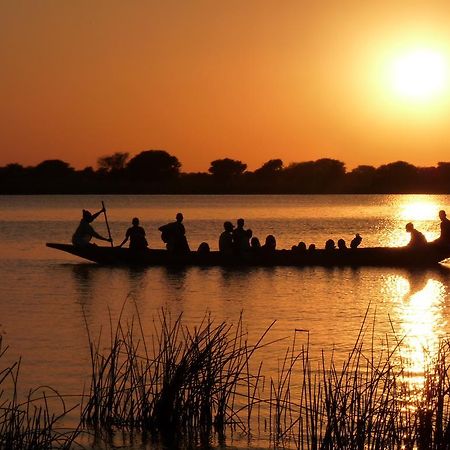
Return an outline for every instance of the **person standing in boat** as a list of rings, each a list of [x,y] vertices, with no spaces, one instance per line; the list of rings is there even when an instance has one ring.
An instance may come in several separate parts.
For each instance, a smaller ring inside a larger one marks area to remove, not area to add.
[[[82,218],[79,225],[76,230],[72,237],[72,242],[74,246],[82,247],[85,246],[90,245],[90,242],[93,237],[102,241],[111,242],[111,238],[106,238],[98,234],[93,228],[91,224],[102,212],[103,214],[105,210],[103,208],[95,214],[91,214],[88,210],[83,209],[82,214]]]
[[[234,227],[232,223],[226,220],[223,225],[224,229],[219,238],[219,250],[223,255],[227,256],[231,256],[233,253],[233,229]]]
[[[447,217],[446,213],[444,210],[440,210],[439,213],[439,217],[441,221],[440,224],[440,235],[439,237],[435,242],[439,244],[440,245],[450,246],[450,221]]]
[[[119,246],[122,247],[129,239],[129,248],[132,250],[143,250],[148,247],[148,243],[146,239],[146,234],[144,228],[140,226],[139,218],[136,217],[132,219],[132,227],[128,228],[126,232],[125,238]]]
[[[244,228],[244,223],[245,223],[243,218],[239,218],[237,221],[237,226],[233,232],[233,242],[236,254],[241,254],[249,249],[249,236],[247,232]]]
[[[185,235],[185,228],[182,222],[184,218],[182,213],[176,213],[176,221],[169,223],[158,228],[161,233],[161,237],[163,241],[166,245],[167,250],[173,253],[180,254],[185,254],[191,252]]]
[[[410,222],[408,223],[407,223],[405,227],[406,231],[410,233],[411,234],[411,238],[408,244],[406,245],[409,247],[422,247],[426,245],[427,241],[425,237],[421,232],[414,228],[414,225]]]

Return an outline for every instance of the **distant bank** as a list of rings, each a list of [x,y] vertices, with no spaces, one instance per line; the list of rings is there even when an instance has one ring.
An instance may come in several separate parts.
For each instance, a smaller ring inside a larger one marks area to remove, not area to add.
[[[208,194],[412,194],[450,194],[450,162],[440,162],[430,167],[418,167],[403,161],[398,161],[376,167],[368,165],[361,165],[350,171],[346,170],[345,163],[336,159],[324,158],[313,161],[295,162],[285,166],[281,159],[271,159],[254,171],[248,171],[246,164],[241,161],[228,158],[213,160],[207,172],[187,173],[181,171],[182,166],[178,158],[163,150],[147,150],[131,158],[128,153],[116,153],[98,159],[96,169],[90,166],[78,171],[64,161],[56,159],[43,161],[35,166],[25,167],[15,162],[0,168],[0,194]]]

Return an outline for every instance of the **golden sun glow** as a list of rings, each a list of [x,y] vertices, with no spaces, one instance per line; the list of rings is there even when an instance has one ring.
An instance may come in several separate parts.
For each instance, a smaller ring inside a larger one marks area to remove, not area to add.
[[[433,50],[432,49],[418,49],[402,55],[394,60],[392,64],[392,83],[394,91],[401,96],[411,100],[418,100],[422,101],[430,99],[437,96],[444,91],[448,83],[448,72],[446,60],[443,55]]]
[[[404,246],[409,242],[410,236],[405,230],[405,226],[407,222],[412,222],[425,236],[429,242],[435,240],[439,235],[439,223],[438,212],[442,207],[441,200],[437,197],[430,195],[410,195],[399,197],[391,206],[396,210],[395,216],[396,220],[392,222],[389,227],[381,227],[380,231],[381,239],[381,244],[387,246]]]
[[[441,281],[430,279],[424,275],[411,274],[409,279],[405,277],[392,276],[387,279],[386,286],[386,293],[390,296],[397,307],[398,316],[400,323],[401,333],[399,337],[401,341],[400,352],[405,370],[405,381],[414,389],[421,389],[424,384],[426,371],[434,361],[439,347],[439,338],[443,336],[446,322],[442,310],[446,293],[446,289]]]
[[[400,218],[407,221],[430,220],[437,220],[439,208],[439,204],[438,204],[432,200],[424,200],[421,199],[417,200],[413,200],[405,203],[401,205],[400,212]]]

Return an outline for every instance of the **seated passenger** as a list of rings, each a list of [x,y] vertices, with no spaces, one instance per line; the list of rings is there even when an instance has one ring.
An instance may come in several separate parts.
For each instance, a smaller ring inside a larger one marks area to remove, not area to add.
[[[276,247],[276,240],[274,236],[272,235],[268,235],[265,240],[265,244],[260,248],[265,252],[269,253],[273,253],[275,251]]]
[[[253,251],[258,251],[261,249],[261,245],[259,239],[256,237],[252,237],[250,243],[252,252]]]
[[[359,246],[362,241],[362,238],[359,233],[356,233],[355,237],[352,240],[350,244],[350,248],[355,249]]]
[[[439,245],[450,246],[450,220],[447,218],[446,213],[444,210],[440,210],[439,213],[439,217],[441,221],[440,226],[440,236],[435,242],[439,244]]]
[[[334,250],[335,248],[335,243],[333,239],[328,239],[325,244],[325,250]]]
[[[224,229],[219,238],[219,251],[223,254],[228,256],[233,254],[234,245],[233,244],[233,229],[234,227],[232,223],[228,221],[223,223]]]
[[[166,247],[169,251],[174,253],[181,254],[189,253],[190,249],[185,235],[185,228],[182,222],[184,218],[182,213],[176,213],[176,221],[169,223],[158,228],[159,231],[161,231],[161,239],[166,243]]]
[[[316,250],[316,245],[313,243],[309,245],[308,250],[308,251],[312,252]]]
[[[339,239],[337,245],[339,250],[343,250],[348,248],[347,247],[344,239]]]
[[[111,238],[106,238],[98,234],[93,228],[90,224],[92,222],[102,213],[106,210],[102,209],[96,213],[92,214],[87,210],[83,209],[82,214],[82,218],[75,232],[72,237],[72,245],[80,247],[88,246],[92,237],[104,241],[111,242]]]
[[[128,228],[126,232],[125,237],[119,247],[121,247],[129,240],[130,242],[128,247],[132,250],[143,250],[148,247],[148,243],[146,239],[146,235],[145,231],[139,224],[139,219],[136,217],[132,219],[132,227]]]
[[[206,254],[210,253],[210,248],[208,243],[206,242],[202,242],[199,246],[197,250],[197,253],[202,254]]]
[[[300,252],[305,252],[307,249],[306,243],[302,241],[300,241],[297,246],[297,251]]]
[[[405,228],[407,232],[411,233],[411,238],[407,246],[412,247],[421,247],[426,245],[427,241],[424,235],[419,231],[415,229],[413,224],[411,222],[406,224]]]

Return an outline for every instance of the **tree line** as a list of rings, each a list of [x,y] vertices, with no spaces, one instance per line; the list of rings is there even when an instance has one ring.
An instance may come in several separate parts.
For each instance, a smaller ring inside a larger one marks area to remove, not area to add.
[[[207,172],[186,173],[181,171],[182,166],[178,158],[163,150],[146,150],[132,157],[129,153],[119,152],[98,158],[95,170],[92,166],[77,171],[67,162],[57,159],[45,160],[35,166],[25,167],[15,162],[0,168],[0,194],[184,194],[335,194],[418,193],[450,193],[450,162],[440,162],[434,167],[417,167],[402,160],[379,166],[361,165],[347,172],[344,162],[335,159],[323,158],[314,161],[296,162],[285,165],[281,159],[271,159],[254,171],[247,170],[247,165],[239,160],[225,158],[212,161]]]

